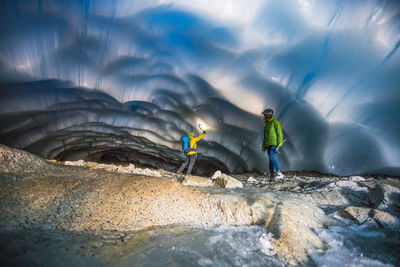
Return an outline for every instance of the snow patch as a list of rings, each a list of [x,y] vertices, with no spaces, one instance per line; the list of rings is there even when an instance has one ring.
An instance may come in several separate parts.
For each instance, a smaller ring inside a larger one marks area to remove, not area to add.
[[[112,171],[122,173],[128,173],[140,175],[151,176],[161,177],[162,176],[160,172],[159,171],[151,170],[147,168],[146,169],[138,168],[133,164],[129,164],[128,166],[121,166],[110,164],[106,164],[91,162],[86,162],[82,160],[77,160],[79,161],[65,161],[64,164],[67,165],[74,166],[87,167],[91,169],[104,169],[108,171]]]
[[[249,183],[257,183],[258,181],[254,178],[251,176],[250,176],[247,181]]]
[[[349,189],[355,191],[363,191],[368,193],[368,189],[366,187],[362,187],[357,184],[356,182],[352,181],[336,181],[338,182],[333,182],[329,184],[328,183],[328,187],[333,188],[344,188]]]
[[[365,181],[365,178],[364,178],[360,176],[352,176],[348,179],[351,181],[357,182],[358,181]]]
[[[211,178],[213,180],[217,179],[218,177],[222,175],[222,172],[219,170],[215,172]]]

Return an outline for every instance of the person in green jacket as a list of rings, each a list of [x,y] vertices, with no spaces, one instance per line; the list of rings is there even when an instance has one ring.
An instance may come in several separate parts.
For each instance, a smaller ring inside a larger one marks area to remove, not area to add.
[[[283,143],[283,134],[281,124],[273,115],[273,109],[267,109],[262,112],[264,123],[264,137],[262,147],[262,151],[267,150],[269,158],[269,165],[270,175],[271,179],[280,179],[284,178],[284,177],[280,170],[280,165],[277,159],[277,155]],[[276,170],[276,175],[274,174]]]

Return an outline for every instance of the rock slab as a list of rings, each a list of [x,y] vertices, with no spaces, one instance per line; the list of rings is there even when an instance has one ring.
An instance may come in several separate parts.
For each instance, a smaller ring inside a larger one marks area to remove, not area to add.
[[[355,221],[360,224],[362,224],[367,221],[367,220],[370,216],[371,210],[370,208],[362,207],[349,206],[345,208],[345,209],[338,212],[339,215],[345,218],[348,218]]]
[[[191,176],[187,175],[182,182],[183,185],[188,186],[193,186],[206,187],[213,186],[213,181],[210,179],[198,176]]]
[[[225,188],[243,188],[243,183],[230,176],[225,174],[222,174],[215,180],[214,185]]]

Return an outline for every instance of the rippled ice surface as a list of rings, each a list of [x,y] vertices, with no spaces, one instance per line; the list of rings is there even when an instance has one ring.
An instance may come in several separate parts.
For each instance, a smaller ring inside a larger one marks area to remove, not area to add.
[[[105,234],[93,235],[87,233],[5,228],[0,229],[0,265],[5,266],[176,266],[287,266],[285,262],[279,260],[274,256],[275,252],[271,244],[271,235],[261,226],[243,226],[239,227],[225,226],[209,228],[196,228],[175,226],[157,228],[131,233],[122,234],[114,232]],[[326,241],[330,248],[324,251],[310,251],[310,262],[305,266],[400,266],[400,241],[399,234],[369,229],[349,223],[341,223],[341,225],[333,225],[318,231],[319,236]]]
[[[271,235],[266,232],[261,226],[240,227],[222,226],[215,228],[183,228],[181,227],[150,233],[151,236],[144,242],[140,248],[132,251],[123,256],[120,260],[121,266],[131,266],[133,262],[138,266],[163,266],[167,265],[172,266],[283,266],[283,263],[274,258],[275,252],[272,247],[271,240]]]
[[[201,229],[177,229],[160,232],[146,241],[140,249],[127,254],[120,259],[123,266],[129,266],[133,263],[138,266],[273,266],[286,266],[287,264],[273,257],[275,253],[271,243],[271,235],[266,232],[264,228],[258,226],[246,227],[224,227]],[[306,266],[398,266],[400,258],[400,249],[399,234],[385,233],[379,230],[364,229],[353,224],[345,226],[332,226],[318,231],[319,236],[331,247],[325,251],[310,251],[311,260]]]
[[[343,224],[330,226],[325,229],[321,229],[317,230],[318,235],[328,244],[330,248],[323,252],[313,251],[309,253],[313,261],[319,266],[400,266],[400,232],[383,231],[370,225],[357,225],[341,218]]]
[[[281,266],[285,265],[274,257],[275,252],[271,244],[271,236],[261,226],[239,227],[223,226],[215,228],[196,228],[177,226],[173,227],[165,227],[131,233],[125,236],[117,233],[109,233],[105,235],[91,235],[86,233],[66,232],[42,230],[0,229],[0,266],[63,266],[67,265],[92,266],[237,266]]]

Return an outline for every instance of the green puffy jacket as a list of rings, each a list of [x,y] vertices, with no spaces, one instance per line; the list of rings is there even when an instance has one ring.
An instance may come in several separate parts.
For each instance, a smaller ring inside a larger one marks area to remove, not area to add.
[[[264,134],[264,138],[262,146],[262,151],[265,151],[268,145],[269,146],[273,145],[277,145],[280,147],[282,146],[283,138],[283,134],[280,122],[275,118],[274,117],[269,119],[268,119],[266,123],[265,122]]]

